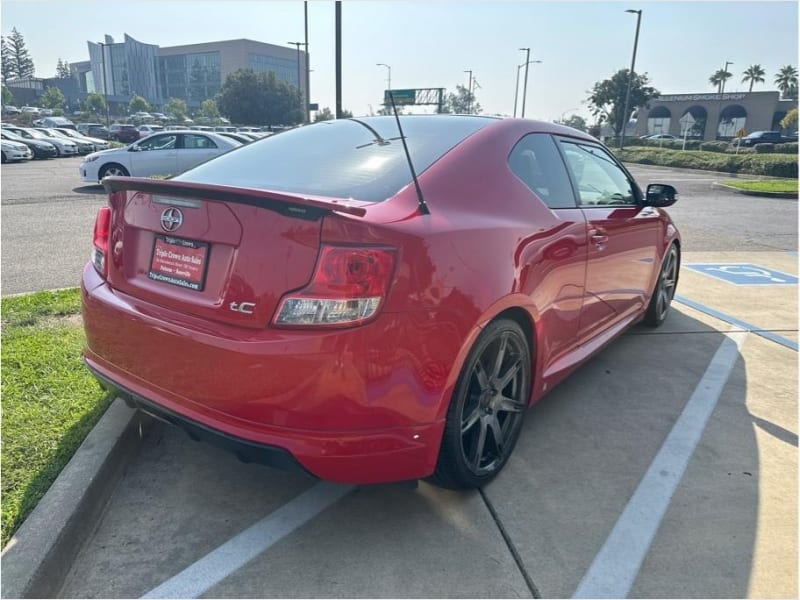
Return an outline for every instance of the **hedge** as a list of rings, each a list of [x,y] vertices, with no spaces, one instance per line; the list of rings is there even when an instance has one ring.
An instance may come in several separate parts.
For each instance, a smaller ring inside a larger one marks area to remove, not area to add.
[[[767,153],[773,153],[775,149],[776,145],[773,143],[761,143],[753,145],[755,152],[760,154]]]
[[[747,173],[775,177],[798,178],[798,160],[796,155],[774,153],[774,154],[743,153],[743,148],[738,155],[727,153],[700,151],[685,151],[639,147],[620,150],[612,149],[621,161],[634,163],[735,173]]]

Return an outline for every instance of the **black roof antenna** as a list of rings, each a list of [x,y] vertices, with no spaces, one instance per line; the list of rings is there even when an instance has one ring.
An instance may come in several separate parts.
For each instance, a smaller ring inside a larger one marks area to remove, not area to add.
[[[419,209],[422,214],[430,214],[430,211],[424,199],[420,185],[410,156],[405,137],[403,132],[394,100],[392,90],[387,90],[391,103],[405,153],[409,166],[418,197],[418,205]]]

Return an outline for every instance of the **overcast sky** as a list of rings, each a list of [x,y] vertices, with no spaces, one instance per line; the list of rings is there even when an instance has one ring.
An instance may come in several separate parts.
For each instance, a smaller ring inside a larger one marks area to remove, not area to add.
[[[470,68],[481,87],[475,93],[486,114],[512,114],[517,66],[525,60],[518,48],[530,46],[532,59],[543,61],[530,68],[526,117],[551,120],[574,112],[588,117],[587,92],[595,83],[630,65],[637,17],[624,9],[643,9],[635,71],[648,73],[654,86],[664,94],[714,92],[707,78],[729,60],[735,77],[726,85],[726,91],[748,90],[740,75],[748,65],[761,64],[767,72],[767,82],[753,90],[772,90],[775,73],[783,65],[798,63],[798,6],[796,2],[533,2],[474,2],[458,1],[398,2],[344,1],[343,5],[343,106],[358,115],[379,109],[388,70],[375,63],[392,65],[392,88],[444,87],[452,91],[457,84],[466,85]],[[70,61],[88,60],[87,40],[102,41],[105,33],[122,42],[125,32],[140,41],[165,46],[243,38],[287,46],[289,41],[303,41],[303,2],[192,0],[105,0],[74,2],[66,0],[1,0],[0,9],[3,36],[14,27],[23,35],[40,77],[53,77],[58,58]],[[334,1],[309,1],[309,41],[311,73],[311,102],[335,108]]]

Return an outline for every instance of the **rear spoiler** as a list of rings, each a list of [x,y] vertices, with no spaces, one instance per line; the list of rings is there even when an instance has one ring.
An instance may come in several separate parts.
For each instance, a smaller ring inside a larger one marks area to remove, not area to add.
[[[147,178],[111,176],[103,179],[102,184],[109,194],[119,191],[135,191],[179,197],[233,202],[271,209],[285,215],[309,219],[316,219],[327,213],[338,212],[360,217],[364,216],[367,212],[364,207],[353,204],[348,200],[322,197],[310,198],[297,194],[267,190]]]

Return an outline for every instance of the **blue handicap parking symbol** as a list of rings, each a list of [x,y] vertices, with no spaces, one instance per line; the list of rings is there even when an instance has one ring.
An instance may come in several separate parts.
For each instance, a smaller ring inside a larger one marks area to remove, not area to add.
[[[798,284],[798,277],[756,265],[747,263],[730,264],[726,263],[696,263],[684,265],[689,269],[727,282],[736,285],[794,285]]]

